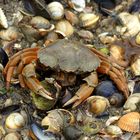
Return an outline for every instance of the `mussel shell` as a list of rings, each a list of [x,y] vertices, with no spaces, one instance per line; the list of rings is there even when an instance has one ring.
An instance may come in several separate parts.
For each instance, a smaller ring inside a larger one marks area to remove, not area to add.
[[[1,109],[0,110],[0,114],[5,115],[6,115],[14,111],[16,111],[20,109],[20,105],[12,105],[10,106],[5,107]]]
[[[128,113],[124,115],[119,119],[118,124],[118,125],[122,130],[130,132],[139,132],[140,130],[140,114],[137,112],[132,112]]]
[[[50,19],[50,16],[47,9],[45,5],[46,5],[44,0],[22,0],[23,4],[25,9],[32,14],[37,15]]]
[[[116,93],[118,90],[117,89],[111,81],[101,81],[103,82],[99,83],[95,89],[94,94],[97,95],[105,97],[109,97],[110,96],[114,94],[112,93]]]
[[[125,101],[125,97],[121,94],[119,93],[115,93],[109,97],[109,100],[110,104],[116,107],[122,107]]]
[[[43,129],[44,128],[42,128],[38,125],[35,123],[34,122],[31,126],[31,129],[33,133],[36,137],[37,138],[40,140],[64,140],[64,138],[61,134],[52,132],[50,131],[46,131],[44,134]]]
[[[131,5],[129,9],[130,14],[131,13],[140,12],[140,1],[139,0],[135,0]]]
[[[0,63],[5,67],[9,59],[8,60],[8,56],[5,51],[1,48],[0,49]]]

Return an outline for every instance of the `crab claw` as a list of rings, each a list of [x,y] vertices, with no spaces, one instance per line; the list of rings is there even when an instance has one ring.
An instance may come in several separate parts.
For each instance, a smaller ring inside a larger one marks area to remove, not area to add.
[[[74,108],[78,106],[81,103],[91,95],[94,89],[98,83],[98,80],[97,73],[90,73],[92,74],[87,77],[88,78],[83,79],[88,82],[86,83],[82,85],[81,85],[80,89],[76,92],[74,97],[73,97],[62,106],[64,107],[73,103],[74,103],[72,107]]]
[[[54,99],[51,97],[52,94],[46,90],[45,89],[41,84],[37,78],[36,79],[36,75],[34,66],[35,64],[33,63],[31,63],[27,65],[23,68],[22,73],[24,81],[27,87],[33,91],[37,94],[47,99],[52,100]]]
[[[80,88],[75,94],[75,96],[73,97],[62,106],[64,107],[73,103],[74,103],[73,108],[75,108],[77,106],[83,101],[90,96],[94,89],[94,87],[92,87],[87,84],[83,84]]]

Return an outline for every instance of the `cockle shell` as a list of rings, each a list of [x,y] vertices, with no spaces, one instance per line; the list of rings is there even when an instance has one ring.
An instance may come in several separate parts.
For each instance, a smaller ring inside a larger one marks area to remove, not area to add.
[[[99,16],[98,16],[93,13],[81,13],[79,16],[81,26],[87,28],[91,28],[95,26],[99,19]]]
[[[9,28],[5,30],[1,30],[0,33],[0,38],[4,40],[10,41],[18,39],[21,39],[23,37],[22,33],[19,32],[18,28],[12,26],[10,27]]]
[[[87,101],[86,99],[88,106],[88,111],[92,113],[97,114],[97,115],[103,113],[110,105],[108,99],[104,97],[100,96],[92,96],[88,98],[87,97]]]
[[[73,26],[69,23],[70,22],[66,20],[62,20],[58,22],[57,21],[56,28],[55,32],[58,33],[62,34],[64,37],[68,37],[72,35],[74,31],[74,30]]]
[[[24,117],[19,113],[13,113],[9,115],[6,119],[5,124],[6,128],[13,129],[17,129],[21,128],[25,125],[25,121],[26,122]]]
[[[20,135],[21,134],[19,134],[16,132],[17,133],[13,132],[8,134],[4,137],[4,140],[21,140],[22,139]]]
[[[137,112],[131,112],[129,113],[128,113],[122,116],[118,121],[118,125],[122,130],[130,132],[139,132],[140,130],[140,114]]]
[[[8,23],[5,15],[2,9],[0,7],[0,26],[3,28],[8,28]]]
[[[125,110],[132,111],[136,111],[139,103],[140,103],[140,93],[137,93],[130,95],[125,103],[123,107]]]
[[[64,15],[64,9],[62,4],[58,2],[54,1],[54,2],[49,3],[47,7],[48,11],[50,15],[53,20],[57,20],[61,19]]]

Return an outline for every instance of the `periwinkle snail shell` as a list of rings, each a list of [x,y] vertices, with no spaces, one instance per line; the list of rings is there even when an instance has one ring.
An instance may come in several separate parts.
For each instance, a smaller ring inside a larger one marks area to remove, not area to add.
[[[114,93],[113,95],[109,97],[109,100],[110,104],[116,107],[122,107],[125,101],[125,99],[123,95],[119,93]]]
[[[6,119],[5,124],[6,128],[11,129],[18,129],[24,127],[25,123],[25,120],[23,116],[19,113],[11,113]]]

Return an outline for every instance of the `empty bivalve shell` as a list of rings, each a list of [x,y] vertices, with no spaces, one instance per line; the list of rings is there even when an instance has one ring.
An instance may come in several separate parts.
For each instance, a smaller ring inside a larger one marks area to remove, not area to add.
[[[130,113],[123,115],[118,121],[118,125],[122,130],[130,132],[139,132],[140,130],[140,114],[137,112],[130,112]]]

